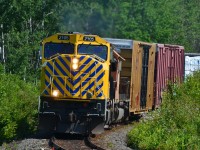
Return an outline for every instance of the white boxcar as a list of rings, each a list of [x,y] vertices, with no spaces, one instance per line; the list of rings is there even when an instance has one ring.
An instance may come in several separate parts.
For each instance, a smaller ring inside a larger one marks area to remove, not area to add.
[[[200,56],[185,56],[185,76],[186,78],[189,74],[190,75],[195,71],[200,70]]]

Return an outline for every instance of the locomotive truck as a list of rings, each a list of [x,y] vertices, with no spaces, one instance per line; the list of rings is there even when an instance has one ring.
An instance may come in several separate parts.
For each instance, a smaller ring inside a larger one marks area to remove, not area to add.
[[[166,88],[168,80],[178,83],[182,82],[184,73],[184,47],[180,46],[149,43],[131,40],[103,38],[96,35],[77,33],[69,32],[71,33],[57,33],[43,40],[41,46],[42,63],[41,74],[41,90],[39,100],[39,129],[53,131],[63,133],[71,133],[86,134],[90,133],[97,134],[103,132],[104,128],[109,128],[112,123],[127,121],[130,115],[140,114],[159,107],[161,100],[161,91]]]

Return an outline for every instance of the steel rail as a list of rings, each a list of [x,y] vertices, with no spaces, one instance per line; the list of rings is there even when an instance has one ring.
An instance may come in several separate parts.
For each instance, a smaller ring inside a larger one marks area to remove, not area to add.
[[[85,145],[94,150],[106,150],[98,146],[91,142],[90,137],[91,136],[86,136],[84,139]]]
[[[66,149],[61,146],[55,143],[56,138],[54,136],[52,137],[51,137],[48,144],[49,144],[49,145],[52,149],[53,150],[64,150]]]

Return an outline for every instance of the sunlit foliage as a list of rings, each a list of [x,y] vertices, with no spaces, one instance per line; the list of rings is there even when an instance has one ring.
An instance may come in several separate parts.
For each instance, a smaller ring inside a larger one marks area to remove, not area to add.
[[[179,87],[173,87],[172,92],[166,94],[164,98],[163,103],[160,109],[147,115],[145,121],[143,121],[135,127],[132,130],[128,135],[128,143],[132,148],[147,149],[200,149],[200,89],[200,72],[196,72],[194,75],[189,77],[184,84]]]

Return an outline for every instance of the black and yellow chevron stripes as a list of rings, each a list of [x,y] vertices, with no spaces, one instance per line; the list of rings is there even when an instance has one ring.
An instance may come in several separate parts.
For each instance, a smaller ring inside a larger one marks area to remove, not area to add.
[[[59,97],[64,98],[81,98],[85,99],[88,92],[92,94],[92,98],[96,99],[103,99],[102,88],[104,84],[103,83],[103,79],[105,72],[102,64],[89,56],[76,56],[79,60],[79,68],[77,71],[73,71],[71,67],[71,63],[72,57],[68,56],[59,56],[52,60],[47,62],[46,65],[44,69],[45,73],[45,89],[43,95],[47,95],[45,96],[51,95],[53,90],[58,90],[59,92]]]

